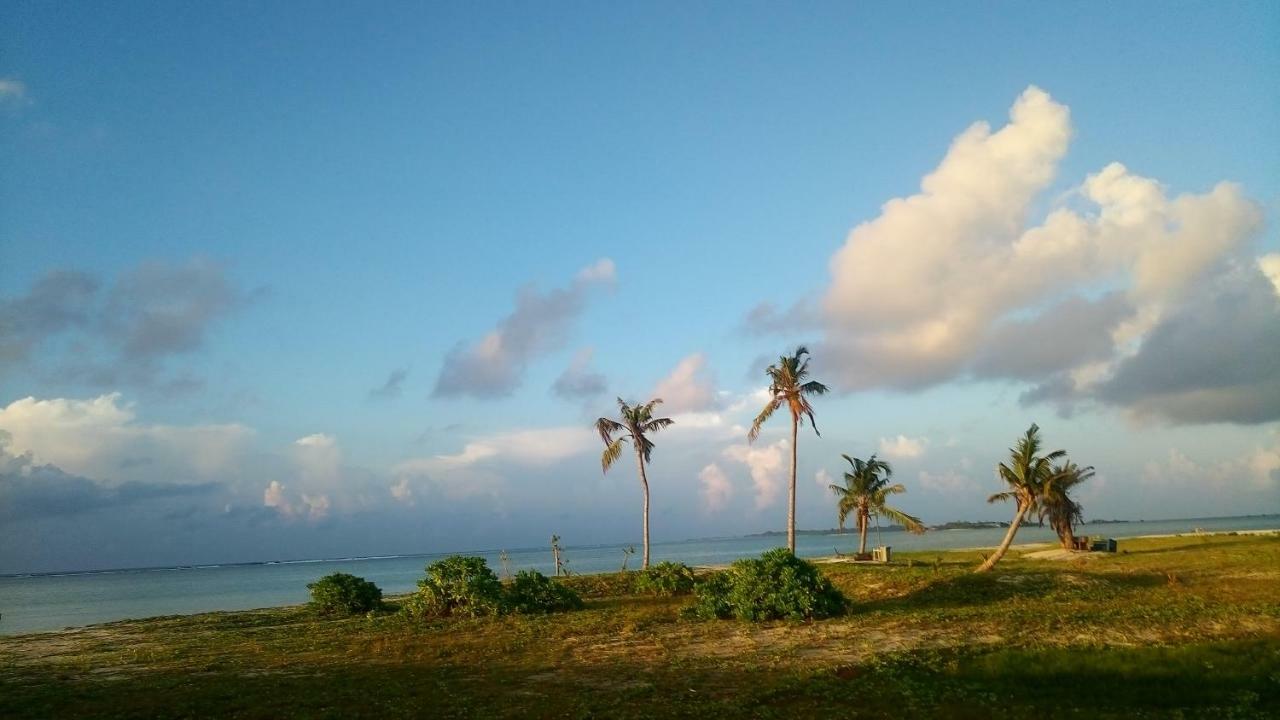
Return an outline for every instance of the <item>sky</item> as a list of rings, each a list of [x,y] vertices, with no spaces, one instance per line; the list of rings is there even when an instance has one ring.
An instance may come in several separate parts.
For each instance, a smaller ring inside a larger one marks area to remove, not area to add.
[[[819,435],[804,427],[798,441],[798,526],[832,528],[843,454],[888,458],[907,491],[898,505],[930,522],[1007,519],[1013,508],[985,502],[1000,487],[993,469],[1033,421],[1049,444],[1098,472],[1079,494],[1087,517],[1149,519],[1280,512],[1280,42],[1280,7],[1273,3],[373,3],[47,3],[16,0],[0,7],[0,573],[541,546],[555,532],[566,545],[639,541],[641,489],[633,463],[602,472],[593,421],[624,400],[659,398],[675,425],[656,436],[650,475],[654,542],[777,530],[785,526],[789,425],[778,415],[752,445],[745,430],[766,401],[764,367],[802,343],[811,350],[814,376],[834,391],[815,400]]]

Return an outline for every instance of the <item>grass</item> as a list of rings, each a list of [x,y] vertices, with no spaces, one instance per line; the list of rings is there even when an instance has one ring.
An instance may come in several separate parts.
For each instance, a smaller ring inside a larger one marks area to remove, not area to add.
[[[628,579],[619,574],[569,579],[587,601],[586,610],[560,615],[413,623],[393,613],[342,619],[323,619],[301,608],[160,618],[0,639],[0,718],[90,717],[505,717],[632,718],[671,717],[1168,717],[1247,718],[1280,716],[1280,536],[1213,536],[1121,541],[1121,554],[1062,562],[1007,558],[991,575],[971,575],[981,556],[965,552],[903,554],[893,566],[823,565],[823,570],[853,601],[846,616],[818,622],[750,624],[683,620],[679,610],[690,600],[627,595]]]

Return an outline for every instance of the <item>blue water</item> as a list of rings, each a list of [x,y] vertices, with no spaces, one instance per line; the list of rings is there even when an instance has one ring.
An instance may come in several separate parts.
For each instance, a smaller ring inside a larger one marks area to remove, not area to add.
[[[147,569],[0,577],[0,634],[30,633],[125,619],[226,610],[239,610],[305,603],[309,597],[305,585],[330,572],[349,572],[373,581],[389,595],[413,590],[426,565],[446,554],[435,554],[183,568]],[[694,565],[721,565],[786,544],[784,536],[756,536],[653,544],[652,561],[672,560]],[[1211,532],[1280,528],[1280,516],[1243,517],[1114,523],[1080,526],[1078,534],[1121,538],[1141,535],[1192,533],[1197,527]],[[1005,529],[961,529],[934,531],[919,536],[903,532],[883,532],[882,542],[898,551],[939,550],[994,546],[1002,539]],[[569,569],[577,574],[620,570],[622,545],[565,548]],[[856,533],[797,536],[797,553],[812,558],[856,550]],[[509,551],[509,572],[532,568],[551,575],[553,562],[548,548]],[[1021,527],[1016,543],[1052,541],[1054,536],[1047,528]],[[503,572],[497,551],[472,553],[484,556],[496,572]],[[877,545],[874,530],[870,533],[867,546]],[[638,553],[630,559],[632,569],[639,565]]]

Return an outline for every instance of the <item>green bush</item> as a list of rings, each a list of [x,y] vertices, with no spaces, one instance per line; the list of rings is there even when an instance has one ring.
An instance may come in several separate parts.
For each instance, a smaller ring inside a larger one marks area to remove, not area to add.
[[[408,613],[412,615],[442,616],[447,615],[479,616],[500,614],[503,608],[503,592],[501,583],[482,557],[451,556],[426,566],[427,577],[418,583],[420,599],[406,604]]]
[[[533,570],[519,571],[507,589],[505,607],[512,612],[534,614],[557,612],[583,608],[583,601],[572,589]]]
[[[689,613],[702,618],[733,618],[752,621],[779,619],[795,620],[828,617],[841,613],[846,605],[846,599],[813,564],[797,558],[787,549],[780,548],[764,553],[760,558],[738,560],[726,571],[710,577],[695,587],[695,601]]]
[[[671,596],[691,593],[695,583],[694,571],[688,566],[682,563],[664,561],[639,572],[634,583],[635,592],[652,594],[659,596]]]
[[[614,597],[630,595],[635,592],[634,585],[637,572],[629,571],[611,573],[576,575],[557,579],[558,582],[573,590],[581,597],[588,598]]]
[[[334,573],[323,577],[307,586],[311,595],[311,606],[322,614],[335,615],[349,615],[368,612],[381,606],[382,591],[373,583],[356,576],[345,573]]]

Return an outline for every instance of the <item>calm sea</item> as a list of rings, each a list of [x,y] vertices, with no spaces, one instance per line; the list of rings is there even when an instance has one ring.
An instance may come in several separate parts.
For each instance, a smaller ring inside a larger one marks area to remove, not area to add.
[[[225,610],[238,610],[296,604],[308,601],[307,584],[326,574],[341,571],[371,579],[389,595],[413,590],[424,575],[425,565],[447,554],[393,556],[153,569],[138,569],[0,577],[0,634],[29,633],[124,619]],[[756,536],[653,544],[652,561],[672,560],[694,565],[720,565],[785,544],[784,536]],[[1213,518],[1083,525],[1078,534],[1121,538],[1141,535],[1191,533],[1197,528],[1215,532],[1280,528],[1280,515],[1239,518]],[[883,532],[883,542],[897,551],[922,551],[994,546],[1003,538],[1004,529],[960,529],[933,531],[920,535],[898,532]],[[620,570],[623,545],[566,547],[569,570],[577,574]],[[809,558],[856,550],[857,534],[798,535],[798,554]],[[509,550],[509,570],[535,569],[551,575],[553,562],[548,548]],[[1019,529],[1017,543],[1052,541],[1050,530],[1033,526]],[[497,573],[502,571],[497,550],[466,553],[485,556]],[[868,546],[876,545],[875,530],[870,531]],[[638,567],[639,557],[633,555],[629,567]]]

